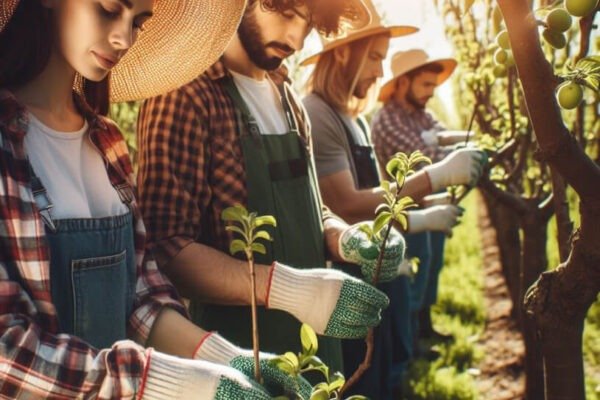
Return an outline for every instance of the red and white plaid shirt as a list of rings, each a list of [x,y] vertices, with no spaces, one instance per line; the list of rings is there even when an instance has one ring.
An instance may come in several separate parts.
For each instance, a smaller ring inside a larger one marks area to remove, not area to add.
[[[28,164],[23,143],[27,131],[28,117],[25,109],[7,90],[0,90],[0,398],[37,399],[94,398],[104,399],[134,398],[140,386],[148,359],[148,350],[131,341],[119,341],[110,349],[97,350],[77,337],[59,333],[56,308],[52,303],[50,285],[50,260],[43,222],[35,204],[30,184]],[[131,206],[134,218],[137,278],[134,308],[128,323],[129,336],[136,334],[146,339],[159,312],[164,306],[172,307],[182,314],[187,315],[172,285],[158,270],[155,262],[144,254],[145,230],[135,200]],[[78,100],[90,127],[89,136],[103,156],[111,183],[115,185],[127,182],[133,189],[135,180],[124,140],[116,125],[107,119],[96,115]]]
[[[431,131],[440,132],[446,129],[425,110],[407,110],[396,102],[392,100],[386,103],[383,108],[379,110],[373,119],[371,135],[377,158],[383,166],[399,151],[409,155],[418,149],[435,163],[441,160],[447,155],[447,151],[437,145],[426,145],[420,134],[425,131]]]

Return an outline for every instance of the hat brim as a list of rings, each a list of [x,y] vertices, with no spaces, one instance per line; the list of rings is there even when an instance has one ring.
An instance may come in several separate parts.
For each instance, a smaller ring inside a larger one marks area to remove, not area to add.
[[[417,32],[419,28],[411,26],[399,26],[392,26],[388,27],[384,26],[379,26],[365,29],[351,33],[348,35],[332,41],[326,44],[321,51],[307,58],[300,63],[300,66],[305,66],[316,63],[322,55],[336,48],[353,42],[362,39],[372,36],[376,36],[382,34],[388,34],[392,38],[408,35]]]
[[[137,100],[162,94],[181,86],[197,77],[215,62],[219,58],[237,30],[240,21],[246,6],[246,0],[196,0],[176,1],[158,0],[155,5],[154,14],[137,41],[111,72],[111,101],[115,102]]]
[[[403,73],[393,77],[384,84],[380,90],[378,100],[382,102],[386,102],[394,93],[395,89],[396,80],[401,76],[425,65],[436,63],[442,65],[443,69],[441,73],[438,76],[437,81],[437,85],[440,85],[448,79],[453,72],[457,65],[457,61],[453,59],[438,59],[436,60],[432,60],[422,64],[403,72]]]

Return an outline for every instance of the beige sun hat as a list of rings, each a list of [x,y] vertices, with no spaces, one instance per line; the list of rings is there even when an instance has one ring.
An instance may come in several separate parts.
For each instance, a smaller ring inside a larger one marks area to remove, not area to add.
[[[441,65],[443,69],[437,78],[437,84],[439,85],[449,78],[457,65],[457,60],[449,58],[432,59],[428,53],[421,49],[412,49],[405,51],[400,51],[394,54],[391,62],[391,66],[393,77],[382,86],[378,99],[383,102],[387,101],[393,94],[395,90],[395,81],[401,76],[415,69],[425,65],[434,63]]]
[[[301,67],[316,63],[323,54],[343,45],[353,42],[357,40],[385,33],[389,33],[392,38],[411,34],[417,32],[419,29],[413,26],[384,26],[380,17],[376,9],[371,0],[363,0],[369,11],[371,16],[371,22],[360,29],[348,30],[341,35],[331,38],[321,37],[323,47],[321,51],[307,58],[300,63]]]
[[[196,78],[219,58],[235,33],[246,6],[246,0],[155,0],[154,15],[145,25],[144,32],[111,72],[111,101],[116,102],[137,100],[154,96],[170,91]],[[0,0],[0,32],[5,28],[20,0]]]

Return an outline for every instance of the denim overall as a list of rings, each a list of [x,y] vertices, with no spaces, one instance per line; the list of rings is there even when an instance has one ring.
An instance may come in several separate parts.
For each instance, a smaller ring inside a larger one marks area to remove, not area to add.
[[[373,353],[371,366],[354,386],[350,388],[347,395],[362,394],[372,399],[391,400],[394,387],[400,384],[402,372],[411,356],[412,340],[412,331],[410,321],[410,299],[411,295],[410,278],[405,276],[401,276],[392,281],[378,284],[378,288],[384,292],[390,299],[390,307],[383,311],[381,323],[375,328]],[[375,153],[370,141],[367,127],[361,119],[357,119],[357,123],[365,137],[368,145],[359,145],[352,134],[352,128],[340,116],[337,111],[333,110],[345,129],[346,137],[351,151],[350,158],[355,167],[357,178],[355,184],[358,189],[374,188],[380,185],[380,181]],[[366,347],[363,339],[358,340],[343,340],[342,344],[346,376],[350,376],[357,368],[364,358]],[[345,264],[337,264],[336,266],[348,273],[360,278],[356,267]]]
[[[300,135],[295,118],[282,87],[278,88],[291,131],[280,134],[261,134],[259,126],[231,78],[225,77],[222,84],[235,105],[243,127],[240,136],[246,174],[246,185],[248,193],[248,210],[263,215],[273,215],[277,221],[277,227],[269,229],[274,240],[265,243],[267,255],[255,254],[255,262],[269,265],[275,260],[300,269],[326,267],[324,231],[322,223],[321,203],[312,159]],[[190,309],[194,321],[209,330],[217,330],[227,338],[240,346],[250,348],[252,344],[250,307],[206,304],[193,300]],[[269,310],[259,306],[258,316],[261,350],[281,354],[287,351],[297,352],[301,351],[300,340],[300,322],[290,314],[277,310]],[[341,344],[338,339],[320,336],[318,356],[334,371],[342,370]]]
[[[136,278],[133,222],[131,212],[119,216],[100,218],[52,219],[50,212],[53,206],[45,189],[30,166],[31,183],[36,204],[44,222],[50,253],[50,283],[52,300],[57,312],[59,324],[59,332],[77,336],[97,348],[108,348],[116,341],[126,339],[126,326],[134,304]],[[115,187],[123,203],[129,207],[133,197],[132,188],[126,184]]]

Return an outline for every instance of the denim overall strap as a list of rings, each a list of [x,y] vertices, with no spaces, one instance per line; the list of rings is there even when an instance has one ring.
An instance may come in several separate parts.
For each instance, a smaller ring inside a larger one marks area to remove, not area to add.
[[[36,203],[46,226],[46,235],[50,252],[50,284],[52,300],[57,312],[60,332],[76,335],[97,348],[108,348],[115,342],[126,338],[126,325],[133,308],[136,279],[133,218],[130,212],[119,216],[100,218],[61,219],[55,220],[51,218],[52,203],[40,180],[32,171],[32,186]],[[124,193],[119,193],[121,199],[129,199],[130,188],[123,188]]]

